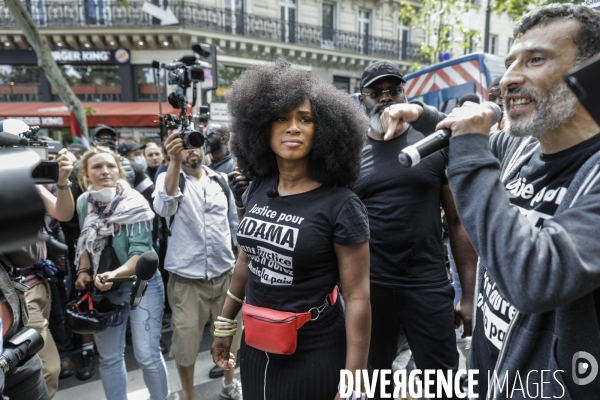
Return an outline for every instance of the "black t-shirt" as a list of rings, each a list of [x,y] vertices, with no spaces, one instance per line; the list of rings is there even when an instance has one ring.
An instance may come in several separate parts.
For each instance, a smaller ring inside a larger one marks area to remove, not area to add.
[[[277,176],[254,179],[243,197],[247,212],[237,228],[238,243],[250,258],[245,300],[252,305],[293,312],[304,312],[315,306],[320,306],[339,280],[339,268],[333,244],[348,245],[360,243],[369,240],[369,228],[366,208],[349,188],[342,187],[322,186],[307,192],[293,195],[269,198],[266,192],[277,188]]]
[[[374,140],[369,137],[362,155],[362,163],[360,177],[352,188],[367,208],[371,233],[370,245],[371,259],[371,283],[387,287],[418,288],[438,286],[448,281],[445,265],[441,223],[440,202],[442,185],[447,184],[445,169],[447,162],[447,152],[439,151],[424,159],[413,168],[406,168],[399,163],[398,155],[402,149],[424,138],[422,133],[411,127],[405,133],[387,142]]]
[[[538,150],[520,170],[517,176],[514,177],[505,185],[511,204],[527,217],[532,225],[541,229],[545,220],[552,218],[563,199],[571,182],[580,168],[591,156],[600,150],[600,134],[593,137],[566,150],[553,154],[543,154]],[[486,379],[479,379],[479,399],[487,392],[487,371],[493,371],[510,322],[517,311],[499,292],[493,279],[484,268],[483,283],[479,289],[476,313],[476,320],[481,328],[475,330],[472,349],[477,360],[480,375]]]

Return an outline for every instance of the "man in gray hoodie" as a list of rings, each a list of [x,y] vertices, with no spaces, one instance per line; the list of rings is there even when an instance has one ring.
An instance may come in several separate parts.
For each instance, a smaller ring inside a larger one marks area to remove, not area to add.
[[[490,111],[471,102],[454,111],[436,127],[452,129],[447,175],[454,195],[459,216],[480,258],[472,351],[470,355],[470,368],[478,370],[478,397],[495,399],[554,398],[581,400],[600,398],[599,364],[600,356],[600,133],[600,128],[564,83],[564,75],[574,66],[600,53],[600,14],[584,6],[569,4],[553,4],[535,9],[520,20],[514,30],[515,41],[506,58],[507,70],[501,81],[505,112],[505,130],[488,137],[493,117]]]

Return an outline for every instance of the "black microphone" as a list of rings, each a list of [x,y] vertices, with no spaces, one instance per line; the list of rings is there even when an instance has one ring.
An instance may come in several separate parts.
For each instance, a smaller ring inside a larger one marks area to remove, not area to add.
[[[403,149],[398,156],[399,162],[405,167],[410,167],[416,165],[424,158],[436,152],[437,151],[448,147],[451,135],[451,131],[445,128],[428,136],[416,143]],[[495,103],[487,101],[480,104],[485,106],[494,112],[494,119],[493,124],[497,123],[502,115],[502,111],[499,106]]]
[[[11,133],[4,132],[0,132],[0,145],[5,146],[27,146],[29,141],[25,138],[11,134]]]
[[[190,66],[194,64],[197,60],[196,56],[192,55],[186,55],[182,57],[181,57],[178,61],[183,63],[188,66]]]
[[[103,278],[101,279],[101,283],[108,283],[112,282],[116,283],[131,282],[135,282],[137,279],[136,275],[130,275],[132,276],[121,277],[107,278]]]
[[[270,199],[275,198],[279,196],[278,190],[276,189],[272,190],[270,190],[266,191],[266,196]]]
[[[148,282],[154,275],[158,267],[159,261],[157,253],[153,251],[147,251],[141,255],[136,264],[135,270],[135,274],[137,278],[132,289],[130,301],[131,310],[134,310],[139,304],[145,292]]]

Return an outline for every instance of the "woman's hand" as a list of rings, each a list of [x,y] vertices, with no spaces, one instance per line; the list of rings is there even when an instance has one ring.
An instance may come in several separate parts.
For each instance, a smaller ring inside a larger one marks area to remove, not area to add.
[[[233,337],[229,336],[230,337],[216,337],[213,342],[212,347],[212,355],[214,363],[218,366],[225,370],[229,370],[231,368],[235,368],[235,356],[230,351],[230,349]],[[225,356],[226,354],[230,355],[226,358]]]
[[[104,280],[116,277],[116,270],[112,270],[114,271],[108,271],[104,273],[100,274],[96,274],[94,281],[95,287],[102,291],[106,291],[112,288],[113,283],[109,282],[103,283]]]
[[[59,177],[57,183],[60,185],[67,185],[69,181],[68,179],[70,175],[73,170],[73,165],[67,155],[67,150],[68,149],[64,148],[59,151],[55,160],[59,166]]]
[[[92,282],[92,278],[90,276],[87,272],[81,272],[77,277],[77,279],[74,285],[75,289],[79,290],[80,291],[86,290],[91,283]]]

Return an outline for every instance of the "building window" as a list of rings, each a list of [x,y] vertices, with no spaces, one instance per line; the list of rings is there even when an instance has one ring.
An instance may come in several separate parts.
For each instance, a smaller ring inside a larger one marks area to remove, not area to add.
[[[156,81],[156,69],[149,66],[134,66],[134,70],[136,86],[135,96],[136,100],[150,100],[157,101],[158,99]],[[163,69],[159,69],[159,77],[160,87],[159,85],[161,101],[166,101],[165,77]]]
[[[336,25],[335,24],[335,19],[336,15],[335,10],[335,4],[329,3],[323,3],[322,8],[322,47],[333,49],[334,47],[334,38]]]
[[[246,68],[235,67],[229,66],[225,66],[219,69],[219,87],[213,92],[212,97],[212,102],[225,102],[226,100],[225,95],[230,89],[235,79],[241,76],[245,69]]]
[[[475,51],[477,47],[478,38],[479,36],[479,32],[474,30],[469,29],[463,31],[464,36],[463,41],[463,47],[464,53],[465,55],[471,53]]]
[[[244,0],[224,0],[224,18],[225,26],[228,32],[235,34],[239,34],[243,35],[245,31],[244,26]]]
[[[369,47],[371,32],[371,10],[364,9],[360,9],[358,16],[358,22],[359,44],[359,52],[362,54],[369,54]]]
[[[43,0],[24,0],[26,7],[30,14],[37,27],[43,27],[47,25],[47,15],[45,1]]]
[[[408,50],[411,38],[411,27],[408,25],[404,25],[400,19],[398,29],[399,50],[400,58],[404,60],[408,58],[409,52]]]
[[[22,66],[0,65],[0,102],[14,102],[37,101],[41,101],[40,78],[39,68],[36,66]]]
[[[347,94],[350,93],[350,78],[346,77],[333,76],[333,85],[338,89],[342,91]]]
[[[497,54],[498,52],[498,36],[496,35],[490,35],[489,40],[489,53],[492,54]]]
[[[507,52],[512,48],[514,42],[514,38],[513,37],[509,37],[508,39],[508,43]]]
[[[110,0],[84,0],[84,8],[86,23],[88,25],[97,25],[106,26],[111,25],[112,19],[112,12]]]
[[[296,43],[296,29],[297,19],[296,0],[280,0],[280,8],[282,37],[282,41],[292,43]]]
[[[78,65],[62,65],[60,68],[75,94],[83,101],[121,101],[120,71],[118,66]],[[52,92],[52,97],[53,101],[61,101],[53,87]]]

